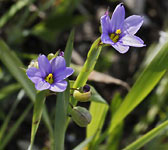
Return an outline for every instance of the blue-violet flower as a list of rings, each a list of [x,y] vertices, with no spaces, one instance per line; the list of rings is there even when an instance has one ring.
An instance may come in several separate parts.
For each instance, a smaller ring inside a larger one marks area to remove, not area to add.
[[[101,41],[106,44],[110,44],[113,47],[119,52],[121,53],[125,53],[129,50],[129,46],[137,47],[141,47],[145,46],[143,40],[138,37],[134,35],[139,29],[143,23],[143,17],[137,15],[133,15],[125,19],[125,11],[124,7],[122,3],[120,3],[115,9],[112,15],[111,20],[108,14],[108,10],[101,18],[101,24],[102,30]]]
[[[66,67],[66,63],[64,57],[60,56],[58,56],[49,61],[45,55],[40,55],[38,58],[38,68],[32,67],[28,68],[26,73],[27,73],[28,78],[35,84],[35,88],[40,91],[48,89],[55,92],[62,92],[65,90],[66,90],[67,85],[67,81],[64,80],[71,75],[74,71],[72,68],[68,67]]]

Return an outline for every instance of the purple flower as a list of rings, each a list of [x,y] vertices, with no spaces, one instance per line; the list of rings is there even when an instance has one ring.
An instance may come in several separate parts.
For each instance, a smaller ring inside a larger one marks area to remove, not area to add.
[[[27,75],[30,80],[35,84],[36,89],[41,91],[44,90],[48,89],[55,92],[63,92],[65,89],[66,91],[67,84],[68,83],[64,80],[71,75],[74,71],[72,68],[68,67],[66,67],[66,63],[64,58],[62,56],[58,56],[49,61],[45,55],[40,55],[38,58],[38,64],[39,68],[31,67],[27,69]]]
[[[101,41],[106,44],[110,44],[112,46],[118,51],[121,53],[125,53],[129,50],[129,46],[137,47],[141,47],[145,46],[143,40],[138,37],[134,35],[139,29],[143,23],[143,19],[142,17],[137,15],[133,15],[125,19],[125,11],[124,7],[122,3],[120,3],[115,9],[111,18],[110,20],[110,18],[107,11],[104,16],[101,17],[101,24],[102,30]]]

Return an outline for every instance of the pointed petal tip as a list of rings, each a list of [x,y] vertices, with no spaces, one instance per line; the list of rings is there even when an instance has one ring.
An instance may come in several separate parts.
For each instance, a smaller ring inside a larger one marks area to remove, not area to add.
[[[120,3],[119,5],[124,7],[124,3]]]

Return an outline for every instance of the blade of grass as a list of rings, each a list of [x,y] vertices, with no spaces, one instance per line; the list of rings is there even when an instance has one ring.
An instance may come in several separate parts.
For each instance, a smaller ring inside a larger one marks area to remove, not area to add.
[[[73,28],[70,34],[66,45],[64,57],[65,58],[67,67],[69,67],[70,66],[71,58],[70,56],[72,55],[73,46],[74,42],[74,37],[75,31]]]
[[[70,96],[69,90],[70,90],[68,86],[66,90],[66,91],[62,93],[59,93],[57,97],[56,109],[55,116],[55,120],[54,141],[54,150],[64,150],[65,130],[66,132],[66,123],[68,116],[67,112],[69,99],[69,94]]]
[[[124,123],[122,121],[116,128],[113,132],[113,134],[111,134],[108,136],[106,146],[107,146],[106,149],[111,150],[115,150],[119,149],[119,143],[122,135],[123,129],[123,127]],[[122,99],[119,93],[116,93],[114,96],[114,97],[111,102],[110,108],[111,112],[111,120],[108,126],[109,129],[112,124],[112,118],[115,113],[119,108],[121,104],[122,100]]]
[[[18,95],[15,101],[14,102],[14,103],[11,108],[7,116],[6,116],[4,121],[1,127],[0,128],[0,141],[2,141],[3,136],[8,126],[8,124],[12,116],[13,115],[16,108],[19,103],[23,97],[24,96],[24,92],[25,91],[21,90]]]
[[[22,1],[17,1],[17,3],[13,4],[11,8],[10,8],[8,12],[7,12],[1,17],[0,22],[0,28],[1,28],[6,24],[9,19],[10,21],[10,17],[11,19],[16,13],[18,11],[28,4],[29,2],[29,0],[20,0]]]
[[[37,93],[36,98],[34,105],[33,117],[32,122],[31,138],[31,142],[29,148],[29,150],[32,150],[33,145],[36,133],[41,119],[42,112],[44,107],[44,103],[46,98],[46,95],[48,91],[41,91]]]
[[[34,101],[35,101],[36,90],[35,89],[33,84],[27,77],[25,73],[21,68],[25,68],[24,67],[22,63],[19,59],[15,54],[14,52],[10,50],[4,41],[0,40],[0,58],[4,65],[7,67],[10,72],[15,78],[22,86],[25,90],[27,94],[33,102]]]
[[[12,93],[20,89],[21,87],[21,85],[17,83],[13,83],[13,84],[8,85],[4,87],[1,89],[0,90],[0,100],[2,100],[6,97],[10,95]]]
[[[68,83],[67,89],[63,93],[59,93],[57,97],[57,99],[55,111],[55,119],[54,136],[54,142],[53,147],[54,145],[54,150],[64,150],[64,144],[66,128],[66,123],[68,119],[68,109],[70,93],[70,88],[69,81],[67,81]],[[71,57],[73,48],[74,36],[74,30],[72,30],[70,34],[66,45],[65,52],[65,58],[67,67],[69,67],[71,61]]]
[[[90,98],[90,101],[93,101],[99,103],[107,104],[106,100],[98,93],[94,87],[90,85],[92,94]]]
[[[6,134],[6,135],[3,139],[0,145],[0,150],[4,150],[4,149],[8,143],[15,133],[19,127],[20,125],[24,120],[27,115],[31,109],[33,105],[32,102],[31,105],[30,103],[21,115],[17,120],[13,126],[12,126],[8,132],[8,134]]]
[[[91,149],[94,147],[94,145],[93,147],[95,141],[99,138],[101,131],[101,130],[103,126],[106,115],[109,108],[107,104],[99,103],[92,101],[89,109],[90,113],[91,113],[92,119],[91,123],[87,126],[87,138],[91,137],[91,136],[95,135],[95,137],[91,143],[90,145]]]
[[[91,142],[94,137],[95,136],[92,136],[86,139],[72,150],[84,150],[86,148],[87,150],[87,145]]]
[[[131,144],[129,145],[125,148],[122,150],[137,150],[141,148],[143,146],[148,142],[150,141],[162,132],[168,127],[168,120],[166,121],[165,121],[159,125],[158,126],[147,133]]]

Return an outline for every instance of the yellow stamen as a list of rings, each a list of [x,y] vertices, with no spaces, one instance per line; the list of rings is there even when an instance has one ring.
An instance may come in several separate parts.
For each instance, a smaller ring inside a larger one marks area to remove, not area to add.
[[[119,30],[118,28],[115,33],[112,33],[109,35],[111,40],[115,43],[118,42],[121,32],[120,28]]]
[[[117,34],[121,34],[121,30],[119,29],[117,29],[115,33]]]
[[[115,36],[115,34],[113,33],[111,34],[110,35],[110,39],[113,39]]]
[[[52,84],[54,82],[53,75],[51,72],[48,76],[47,75],[45,79],[48,83]]]

